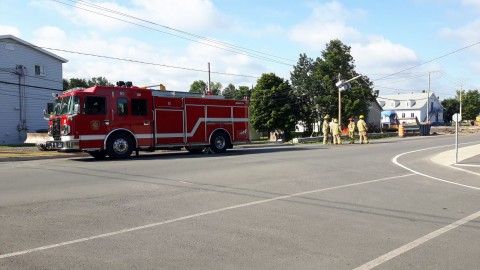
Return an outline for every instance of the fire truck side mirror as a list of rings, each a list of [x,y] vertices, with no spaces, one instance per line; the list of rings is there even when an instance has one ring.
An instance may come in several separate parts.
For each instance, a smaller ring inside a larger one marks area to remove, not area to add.
[[[48,121],[50,118],[50,116],[47,112],[45,108],[43,111],[43,119]]]
[[[75,104],[74,107],[74,114],[78,114],[79,112],[79,104]]]

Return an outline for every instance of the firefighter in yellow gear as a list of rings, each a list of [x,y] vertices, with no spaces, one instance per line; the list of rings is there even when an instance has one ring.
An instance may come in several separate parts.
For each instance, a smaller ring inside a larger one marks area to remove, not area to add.
[[[324,117],[324,121],[322,125],[323,139],[323,144],[325,144],[330,143],[331,133],[329,122],[329,115],[327,115]]]
[[[357,128],[359,132],[360,144],[366,143],[367,144],[369,143],[367,135],[368,129],[366,122],[364,120],[364,116],[360,114],[359,119],[357,122]]]
[[[348,125],[348,130],[349,140],[350,140],[349,144],[354,144],[354,135],[356,126],[353,118],[351,116],[349,119],[350,123]]]
[[[333,139],[333,144],[342,144],[340,134],[341,136],[341,130],[337,119],[333,119],[333,122],[331,127],[332,131]]]

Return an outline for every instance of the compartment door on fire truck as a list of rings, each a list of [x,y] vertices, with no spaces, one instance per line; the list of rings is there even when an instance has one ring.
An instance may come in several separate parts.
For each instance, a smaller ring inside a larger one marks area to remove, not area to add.
[[[154,97],[155,111],[155,130],[156,146],[162,146],[183,145],[185,141],[184,118],[184,106],[182,98],[162,97]]]

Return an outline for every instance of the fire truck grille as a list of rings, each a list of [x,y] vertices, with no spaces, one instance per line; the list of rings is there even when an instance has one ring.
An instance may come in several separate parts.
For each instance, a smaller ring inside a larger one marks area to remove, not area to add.
[[[54,139],[55,140],[59,140],[61,139],[60,132],[60,119],[56,118],[58,119],[53,119],[52,130],[52,136]]]

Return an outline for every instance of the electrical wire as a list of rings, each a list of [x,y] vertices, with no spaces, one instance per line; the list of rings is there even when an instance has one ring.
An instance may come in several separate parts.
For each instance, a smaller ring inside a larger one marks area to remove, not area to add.
[[[270,54],[264,52],[258,51],[243,47],[228,43],[220,41],[189,32],[164,25],[160,24],[124,13],[111,9],[106,8],[98,5],[96,5],[87,1],[79,0],[65,0],[72,2],[82,4],[93,8],[102,10],[111,13],[134,19],[140,21],[150,24],[158,26],[172,31],[177,32],[203,40],[218,44],[223,46],[241,50],[245,52],[253,52],[257,53],[261,55],[265,55],[280,59],[287,60],[287,61],[296,62],[295,60],[290,59]]]
[[[418,67],[434,61],[448,56],[454,54],[458,52],[480,44],[480,42],[475,42],[477,43],[474,43],[456,50],[443,55],[430,60],[424,62],[414,66],[404,69],[400,71],[374,80],[375,81],[382,80],[384,79],[392,76]]]
[[[79,52],[62,49],[47,47],[33,45],[29,45],[16,43],[11,42],[11,43],[28,47],[33,48],[38,48],[56,51],[59,51],[67,53],[82,55],[100,58],[115,60],[142,64],[172,68],[185,70],[192,71],[208,73],[208,70],[204,70],[191,68],[181,67],[169,65],[147,62],[137,60],[129,59],[99,55],[89,53]],[[222,75],[242,77],[255,78],[259,78],[258,76],[248,75],[237,74],[221,72],[210,71],[210,73]],[[9,43],[8,41],[4,43]],[[54,1],[56,0],[51,0]]]
[[[144,25],[129,21],[119,18],[104,14],[94,11],[76,6],[56,0],[50,0],[55,2],[77,8],[85,11],[93,13],[113,19],[120,21],[138,26],[158,32],[184,39],[201,44],[219,49],[235,53],[241,54],[255,58],[272,62],[289,66],[293,65],[292,64],[273,59],[265,56],[261,56],[257,54],[251,53],[247,53],[237,49],[230,49],[213,45],[186,37],[184,37],[170,33],[164,31]]]

